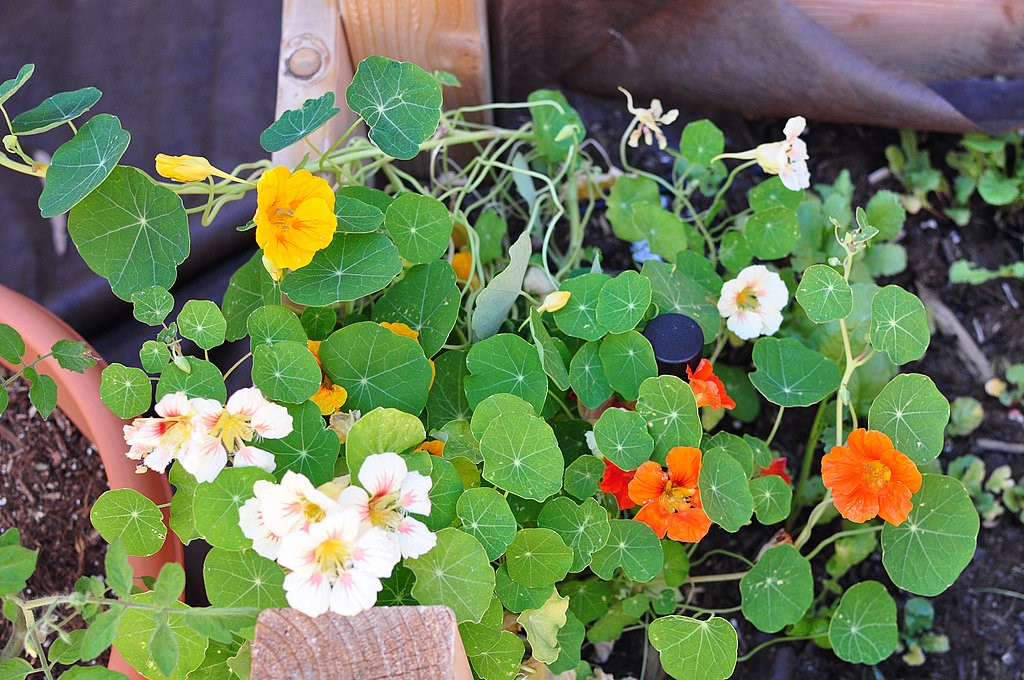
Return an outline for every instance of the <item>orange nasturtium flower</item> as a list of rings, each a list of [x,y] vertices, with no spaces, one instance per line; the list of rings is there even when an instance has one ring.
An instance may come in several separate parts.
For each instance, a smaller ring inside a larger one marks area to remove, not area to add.
[[[441,440],[425,440],[412,451],[414,452],[424,451],[433,456],[441,457],[443,454],[443,450],[445,442]]]
[[[635,470],[624,471],[605,457],[605,470],[598,488],[603,492],[611,494],[615,497],[619,510],[628,510],[637,504],[629,495],[629,483],[634,479]]]
[[[716,410],[723,408],[732,409],[736,406],[735,401],[728,396],[723,383],[713,372],[712,364],[706,359],[702,358],[695,373],[687,365],[686,370],[689,384],[695,396],[698,407],[709,406]]]
[[[334,384],[321,369],[322,380],[320,388],[310,399],[318,406],[322,415],[329,416],[339,411],[347,400],[347,392],[342,386]],[[319,366],[320,362],[318,352],[321,342],[309,340],[307,344],[309,349],[316,359]]]
[[[327,247],[332,241],[337,225],[337,218],[334,212],[335,196],[327,181],[303,169],[293,173],[286,167],[278,166],[264,173],[257,182],[256,240],[273,266],[279,269],[297,269],[309,264],[316,252]]]
[[[693,447],[674,447],[667,455],[667,474],[657,462],[647,461],[636,470],[634,478],[628,485],[630,499],[642,506],[634,519],[647,523],[661,539],[667,535],[670,539],[682,542],[697,542],[707,534],[712,523],[702,507],[698,482],[701,465],[701,450]]]
[[[904,454],[896,450],[888,436],[880,432],[861,428],[850,432],[846,446],[835,446],[822,460],[822,479],[825,487],[832,491],[835,507],[846,518],[854,522],[861,523],[878,516],[897,527],[904,521],[912,507],[910,497],[921,488],[922,477],[915,464]]]
[[[410,338],[410,339],[418,342],[419,332],[413,329],[403,322],[380,322],[380,325],[398,335]]]
[[[451,262],[451,266],[455,273],[461,285],[470,281],[470,278],[473,274],[473,262],[472,253],[467,251],[461,251],[453,254]]]

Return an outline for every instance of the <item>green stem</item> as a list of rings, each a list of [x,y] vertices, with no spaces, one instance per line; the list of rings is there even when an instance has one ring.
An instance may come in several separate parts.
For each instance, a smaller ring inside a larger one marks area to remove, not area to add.
[[[812,640],[821,636],[798,636],[774,638],[763,643],[757,646],[745,655],[738,657],[737,662],[745,662],[755,655],[755,654],[769,646],[780,643],[788,642]]]
[[[772,428],[765,442],[765,446],[770,446],[776,434],[781,423],[782,418],[785,411],[785,406],[780,406]]]
[[[808,519],[807,523],[793,543],[794,547],[800,549],[809,539],[814,528],[821,517],[828,508],[832,506],[832,495],[831,490],[826,492],[823,500],[812,510]]]
[[[721,574],[708,574],[688,577],[684,583],[689,584],[697,583],[720,582],[738,580],[742,579],[748,572],[749,571],[736,572]]]
[[[815,457],[814,453],[819,439],[824,430],[827,411],[827,403],[823,400],[819,404],[804,451],[799,478],[794,492],[793,505],[786,527],[787,532],[791,530],[796,517],[796,511],[800,509],[803,491],[807,483]]]
[[[697,566],[713,555],[718,554],[724,555],[743,562],[749,566],[754,566],[754,562],[748,559],[744,556],[738,553],[723,549],[713,549],[701,555],[701,557],[694,561],[690,562],[690,568]]]
[[[834,542],[845,537],[882,531],[882,526],[871,526],[862,528],[838,532],[824,539],[813,549],[805,556],[808,561],[812,560],[823,549]]]

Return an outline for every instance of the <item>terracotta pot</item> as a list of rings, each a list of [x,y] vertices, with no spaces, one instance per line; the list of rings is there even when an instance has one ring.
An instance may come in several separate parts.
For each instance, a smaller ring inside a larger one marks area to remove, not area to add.
[[[135,489],[159,505],[170,503],[172,491],[166,476],[152,473],[135,474],[135,463],[126,457],[122,429],[126,421],[112,414],[99,398],[99,389],[102,370],[106,365],[102,360],[82,375],[62,369],[53,358],[46,358],[37,367],[56,381],[58,389],[58,405],[82,433],[94,444],[102,460],[111,489],[128,488]],[[0,285],[0,321],[13,327],[22,335],[26,345],[25,357],[31,359],[49,352],[52,344],[61,339],[83,340],[69,325],[35,302]],[[163,547],[153,556],[128,558],[137,576],[157,576],[162,565],[172,561],[183,565],[183,545],[171,531]],[[137,679],[141,677],[121,657],[116,650],[112,650],[109,667]],[[168,509],[164,507],[164,521],[168,520]]]

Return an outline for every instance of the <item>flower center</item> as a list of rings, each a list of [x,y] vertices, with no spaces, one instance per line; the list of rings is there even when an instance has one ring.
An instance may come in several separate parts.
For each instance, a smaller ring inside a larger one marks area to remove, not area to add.
[[[220,440],[226,450],[230,453],[238,451],[244,444],[252,439],[254,435],[254,430],[249,416],[242,414],[233,414],[225,410],[220,415],[210,431],[211,436]]]
[[[294,211],[288,208],[277,208],[271,218],[271,220],[274,226],[284,231],[290,230],[294,216]]]
[[[314,559],[320,572],[330,578],[336,578],[340,572],[345,570],[350,558],[348,547],[340,538],[330,538],[317,545],[314,551]]]
[[[402,509],[399,503],[400,493],[395,491],[371,498],[368,504],[369,512],[369,519],[373,526],[389,531],[395,531],[402,518]]]
[[[688,487],[677,485],[670,480],[666,484],[662,494],[662,498],[666,505],[674,512],[692,507],[691,498],[694,494],[696,489],[692,487]]]
[[[173,416],[165,419],[166,422],[160,440],[160,447],[174,450],[178,450],[188,444],[192,436],[193,428],[191,416]]]
[[[864,479],[868,486],[873,491],[879,491],[890,481],[892,474],[891,469],[879,460],[873,460],[864,464]]]
[[[324,510],[318,505],[307,499],[304,498],[300,501],[302,514],[305,520],[310,523],[314,523],[322,521],[326,516],[326,511]]]
[[[756,293],[748,288],[740,291],[736,298],[737,307],[742,310],[753,310],[758,308],[758,299]]]

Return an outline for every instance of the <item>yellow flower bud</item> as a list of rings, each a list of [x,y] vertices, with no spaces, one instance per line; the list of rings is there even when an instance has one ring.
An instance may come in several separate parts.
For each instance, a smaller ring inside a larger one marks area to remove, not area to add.
[[[548,311],[553,312],[560,310],[566,305],[572,294],[568,291],[554,291],[546,296],[541,304],[538,308],[538,312],[541,313]]]
[[[164,177],[182,182],[194,182],[206,180],[216,170],[205,157],[185,155],[181,156],[171,156],[164,154],[158,154],[155,159],[157,173]]]

